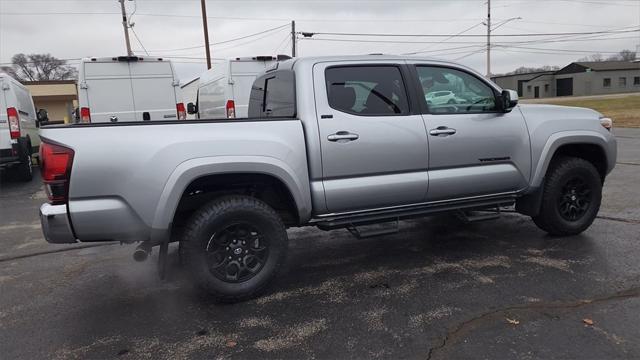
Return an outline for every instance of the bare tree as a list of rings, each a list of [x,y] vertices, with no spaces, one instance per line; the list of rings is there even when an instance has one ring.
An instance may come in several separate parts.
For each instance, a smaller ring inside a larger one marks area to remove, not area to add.
[[[0,70],[21,81],[63,80],[77,78],[77,70],[73,67],[66,64],[66,61],[58,59],[49,54],[33,54],[27,55],[20,53],[12,57],[12,67],[2,67]]]
[[[636,52],[629,50],[625,49],[625,50],[620,51],[619,56],[620,60],[627,61],[632,61],[636,59]]]

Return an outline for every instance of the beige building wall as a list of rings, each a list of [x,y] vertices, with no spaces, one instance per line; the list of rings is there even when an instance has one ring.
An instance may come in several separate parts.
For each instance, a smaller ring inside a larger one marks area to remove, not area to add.
[[[45,81],[23,82],[29,89],[33,98],[36,110],[43,109],[48,110],[49,121],[63,121],[66,123],[72,122],[72,113],[77,105],[77,88],[75,80],[64,80],[60,81]]]

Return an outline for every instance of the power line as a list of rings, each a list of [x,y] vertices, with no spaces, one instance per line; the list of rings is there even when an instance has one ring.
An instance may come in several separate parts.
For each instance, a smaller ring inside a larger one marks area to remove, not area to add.
[[[316,41],[339,42],[371,43],[403,44],[438,44],[442,41],[413,41],[391,40],[360,39],[345,39],[323,38],[302,38],[298,40],[307,41]],[[609,40],[632,39],[637,39],[637,36],[628,36],[626,37],[616,37],[598,38],[594,37],[586,38],[577,38],[573,39],[569,38],[565,39],[553,39],[545,40],[545,39],[521,41],[506,42],[502,42],[499,44],[510,44],[545,43],[571,42],[586,41],[602,41]],[[454,41],[452,42],[447,42],[447,44],[481,44],[477,41]]]
[[[458,35],[454,34],[401,34],[379,33],[355,33],[333,32],[298,32],[307,37],[316,35],[343,36],[359,36],[382,37],[451,37],[455,36],[462,37],[486,37],[486,35],[480,34],[462,34]],[[610,34],[621,33],[638,32],[640,29],[631,29],[633,30],[615,31],[602,31],[580,32],[545,33],[531,33],[509,34],[495,34],[494,37],[526,37],[549,36],[581,35]]]
[[[263,34],[272,32],[290,26],[290,24],[286,24],[276,27],[272,28],[258,32],[243,36],[222,41],[218,42],[210,43],[213,47],[215,45],[219,45],[241,40],[256,36]],[[166,52],[179,51],[196,49],[204,47],[204,45],[200,45],[196,46],[192,46],[188,47],[171,49],[155,50],[151,50],[151,52]]]
[[[458,19],[430,19],[426,18],[420,19],[369,19],[347,18],[296,18],[296,21],[301,22],[367,22],[371,23],[388,22],[396,23],[399,22],[465,22],[478,21],[474,18]],[[44,11],[38,12],[3,12],[2,15],[23,16],[68,15],[119,15],[119,13],[113,12],[78,12]],[[291,20],[286,18],[246,17],[218,16],[207,16],[208,19],[227,20],[267,21],[286,21]],[[136,16],[161,17],[174,18],[200,18],[200,16],[193,15],[173,14],[145,13],[136,13]]]
[[[462,31],[450,37],[444,39],[439,42],[436,42],[436,44],[439,44],[444,42],[457,36],[461,35],[466,32],[471,30],[483,24],[482,22],[479,23],[474,25],[470,27],[465,29]],[[425,52],[429,48],[434,46],[436,45],[431,45],[431,46],[414,51],[412,52],[402,54],[404,55],[413,55]]]
[[[134,36],[139,44],[142,48],[146,55],[149,56],[149,53],[141,41],[139,37],[133,28],[132,26],[131,28],[130,28]]]

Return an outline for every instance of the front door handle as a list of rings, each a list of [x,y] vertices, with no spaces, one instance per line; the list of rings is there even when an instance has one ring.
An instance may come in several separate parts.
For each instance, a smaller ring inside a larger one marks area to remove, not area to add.
[[[445,136],[452,135],[456,133],[456,130],[452,128],[449,128],[445,126],[440,126],[435,129],[433,129],[429,131],[430,135],[435,136]]]
[[[334,134],[328,135],[327,139],[330,141],[337,142],[344,142],[356,140],[360,137],[359,136],[358,134],[351,133],[347,131],[340,131]]]

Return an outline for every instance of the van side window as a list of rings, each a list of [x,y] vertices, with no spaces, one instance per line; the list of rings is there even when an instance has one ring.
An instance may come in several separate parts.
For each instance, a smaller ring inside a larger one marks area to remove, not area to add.
[[[278,71],[269,73],[255,80],[250,93],[248,115],[250,117],[295,117],[295,85],[292,71]]]
[[[418,66],[417,70],[420,83],[423,93],[425,101],[430,113],[437,114],[471,113],[486,112],[494,112],[497,110],[494,91],[491,87],[471,74],[455,69],[445,67],[431,66]]]
[[[331,108],[347,113],[364,116],[374,116],[405,115],[409,113],[409,107],[404,82],[399,68],[395,66],[378,66],[343,66],[327,68],[325,72],[325,77],[329,103]]]

